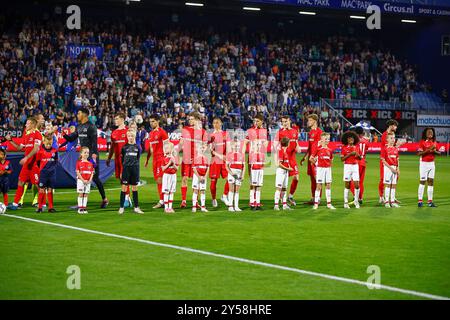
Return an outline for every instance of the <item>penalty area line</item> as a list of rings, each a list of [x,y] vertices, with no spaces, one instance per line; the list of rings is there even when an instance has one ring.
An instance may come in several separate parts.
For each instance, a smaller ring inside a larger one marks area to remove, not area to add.
[[[160,247],[169,248],[177,250],[209,256],[255,265],[302,274],[320,278],[363,286],[367,287],[370,283],[358,280],[321,273],[305,270],[279,265],[259,261],[237,257],[201,250],[180,246],[163,243],[137,238],[94,230],[56,223],[43,220],[34,219],[16,215],[2,214],[2,216],[49,225],[72,230],[114,238],[137,242]],[[450,298],[411,290],[404,289],[386,285],[378,284],[380,285],[372,285],[380,289],[388,291],[395,292],[418,297],[436,300],[450,300]]]

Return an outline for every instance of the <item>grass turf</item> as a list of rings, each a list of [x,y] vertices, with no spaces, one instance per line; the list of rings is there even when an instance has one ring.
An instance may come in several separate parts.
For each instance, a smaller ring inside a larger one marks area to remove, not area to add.
[[[107,195],[111,202],[107,209],[99,209],[99,193],[93,189],[89,201],[89,214],[81,217],[67,207],[76,204],[76,194],[66,190],[57,190],[55,196],[57,214],[36,214],[29,205],[13,214],[79,227],[192,248],[364,281],[370,276],[366,272],[368,265],[378,265],[381,270],[381,284],[443,296],[450,297],[450,280],[447,273],[450,262],[450,226],[448,172],[450,168],[450,159],[443,157],[438,158],[434,198],[439,208],[417,208],[418,157],[402,155],[398,197],[402,202],[402,208],[387,209],[378,205],[378,156],[369,154],[365,201],[361,209],[343,210],[342,164],[336,159],[333,168],[333,203],[339,209],[331,211],[322,206],[316,211],[301,203],[291,212],[273,211],[274,175],[266,175],[262,192],[264,211],[254,212],[248,210],[248,180],[244,183],[241,193],[242,214],[227,213],[222,203],[217,210],[211,208],[209,213],[191,213],[190,209],[178,210],[180,194],[178,181],[174,215],[166,215],[160,210],[150,209],[156,201],[156,187],[151,176],[151,168],[141,168],[142,178],[149,183],[139,189],[141,207],[146,213],[142,216],[132,214],[129,208],[123,217],[117,215],[119,192],[117,182],[111,178],[106,184]],[[417,299],[418,297],[382,290],[370,290],[366,287],[208,256],[98,235],[0,216],[0,299]],[[81,290],[68,290],[66,285],[68,265],[78,265],[81,270]],[[302,168],[299,187],[295,196],[299,203],[309,199],[310,191],[306,168]],[[223,180],[219,181],[218,195],[223,188]],[[26,204],[30,203],[32,197],[28,194]],[[206,204],[210,204],[209,193]]]

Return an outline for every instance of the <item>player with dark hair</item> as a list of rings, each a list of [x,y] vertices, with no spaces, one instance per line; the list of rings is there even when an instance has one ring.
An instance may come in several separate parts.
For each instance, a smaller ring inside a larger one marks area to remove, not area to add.
[[[106,208],[109,203],[108,199],[106,197],[104,189],[103,184],[99,177],[99,172],[100,168],[99,163],[100,160],[98,151],[97,140],[97,129],[95,125],[89,121],[89,110],[83,107],[78,110],[77,115],[78,124],[77,131],[69,135],[62,135],[66,140],[70,142],[74,141],[79,138],[80,147],[87,147],[89,150],[89,159],[93,161],[95,172],[93,179],[97,187],[102,198],[101,208]]]
[[[357,126],[354,131],[358,135],[359,139],[357,146],[358,152],[360,156],[360,159],[358,159],[359,172],[359,176],[360,180],[359,183],[360,189],[358,202],[362,205],[363,200],[364,188],[364,184],[366,168],[366,155],[368,147],[369,140],[365,137],[364,130],[361,126]],[[350,188],[353,195],[355,195],[355,188],[354,183],[352,180],[351,183]]]
[[[387,138],[388,134],[394,134],[394,137],[399,124],[396,120],[392,119],[391,119],[386,122],[387,130],[382,134],[381,139],[381,147],[380,154],[382,153],[387,144]],[[380,196],[379,202],[380,204],[384,204],[384,196],[383,198],[384,192],[384,165],[380,158],[380,170],[379,191],[379,198]]]
[[[425,184],[427,184],[427,188],[428,204],[429,207],[436,207],[433,201],[434,184],[435,170],[435,156],[440,154],[437,148],[435,129],[430,127],[423,129],[421,141],[419,143],[418,153],[417,153],[420,157],[420,167],[419,165],[420,181],[418,191],[418,207],[423,207],[423,196],[425,188]]]
[[[0,148],[0,191],[3,195],[3,201],[4,205],[8,206],[8,201],[9,181],[9,177],[12,172],[12,167],[9,160],[6,159],[6,150],[2,148]]]
[[[267,152],[268,140],[268,135],[267,130],[264,126],[264,118],[263,114],[259,113],[253,118],[254,124],[251,128],[250,127],[247,131],[243,146],[244,156],[248,146],[249,155],[248,160],[248,170],[250,178],[251,176],[251,166],[250,159],[256,158],[251,154],[256,150],[260,150],[257,152],[265,153]],[[251,208],[255,207],[256,199],[256,194],[258,187],[250,184],[250,206]],[[255,148],[255,144],[260,144],[258,149]]]
[[[400,172],[399,165],[399,149],[396,145],[394,132],[387,133],[387,144],[381,153],[380,158],[383,164],[384,168],[383,173],[384,175],[383,180],[385,189],[384,190],[384,204],[386,208],[395,207],[395,208],[399,207],[395,200],[396,188],[397,184],[398,176]]]
[[[300,152],[300,149],[298,145],[298,140],[299,136],[298,127],[292,127],[290,117],[287,115],[283,115],[281,118],[281,123],[282,127],[277,133],[275,137],[274,146],[276,151],[278,149],[278,145],[283,137],[287,137],[289,140],[289,148],[291,165],[292,171],[289,172],[289,176],[292,176],[293,178],[291,182],[290,191],[288,196],[288,200],[290,204],[295,206],[296,203],[293,197],[298,185],[299,178],[299,174],[297,162],[296,158],[297,152]]]
[[[357,134],[353,131],[346,131],[342,136],[342,142],[341,159],[344,163],[344,172],[343,179],[345,183],[344,194],[344,208],[349,209],[348,197],[350,189],[350,184],[353,180],[355,187],[354,205],[358,210],[360,207],[358,200],[359,200],[359,172],[358,161],[360,158],[359,149],[358,151],[357,145],[359,142],[359,138]]]
[[[208,143],[210,146],[212,156],[210,165],[209,176],[211,180],[210,189],[211,189],[212,203],[213,207],[217,207],[217,202],[216,198],[217,190],[217,180],[221,177],[226,180],[223,193],[221,199],[228,207],[228,202],[229,184],[227,178],[228,172],[226,167],[226,163],[227,145],[229,142],[229,137],[227,132],[222,129],[222,121],[220,117],[215,117],[212,122],[213,126],[213,130],[210,134],[209,132]]]
[[[39,186],[38,206],[37,213],[41,213],[48,199],[48,212],[53,213],[57,211],[54,209],[53,196],[53,191],[55,187],[56,183],[56,169],[58,161],[58,154],[57,150],[52,145],[53,141],[53,137],[50,135],[46,135],[43,140],[43,145],[40,149],[36,156],[36,164],[39,168],[39,177],[38,188]]]
[[[280,147],[277,151],[277,164],[275,184],[276,189],[274,197],[274,210],[280,210],[279,205],[280,198],[282,201],[282,210],[292,210],[287,204],[287,189],[289,177],[289,172],[293,171],[293,168],[291,166],[289,144],[290,146],[290,141],[288,137],[283,137],[280,142]]]
[[[162,191],[162,184],[163,170],[162,170],[164,155],[164,144],[169,141],[169,137],[167,133],[164,129],[160,127],[160,117],[156,114],[150,115],[150,125],[152,129],[149,135],[149,147],[145,164],[145,167],[148,167],[148,163],[151,156],[153,155],[152,165],[153,171],[153,177],[157,184],[157,188],[159,197],[159,202],[152,207],[155,209],[164,207],[164,194]]]
[[[308,134],[308,138],[309,142],[307,151],[301,160],[299,165],[303,165],[303,162],[315,153],[316,149],[319,148],[319,142],[321,137],[322,131],[318,126],[318,122],[319,118],[316,114],[311,114],[307,116],[307,126],[310,130]],[[311,185],[311,200],[306,204],[314,204],[315,192],[317,187],[316,182],[316,165],[310,161],[308,161],[307,168],[307,173],[310,177]]]

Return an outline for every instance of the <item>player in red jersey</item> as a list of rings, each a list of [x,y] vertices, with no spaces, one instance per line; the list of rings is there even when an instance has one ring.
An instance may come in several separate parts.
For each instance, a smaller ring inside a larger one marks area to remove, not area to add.
[[[35,165],[36,155],[42,143],[42,135],[37,128],[37,121],[33,116],[26,121],[26,132],[22,139],[22,143],[19,145],[12,140],[10,134],[5,137],[16,149],[20,150],[24,149],[24,156],[19,162],[22,166],[19,176],[18,186],[13,203],[8,206],[8,209],[17,210],[19,202],[22,196],[24,189],[24,184],[29,182],[34,185],[38,184],[39,174]]]
[[[181,150],[183,151],[181,168],[182,180],[181,186],[182,200],[180,207],[185,209],[186,205],[187,191],[187,187],[188,179],[193,177],[193,160],[195,156],[195,144],[207,143],[207,136],[206,132],[202,127],[200,116],[197,112],[192,112],[188,117],[188,125],[183,128],[181,138],[179,143],[176,148],[177,154]]]
[[[359,179],[359,169],[358,162],[360,158],[359,149],[358,151],[357,145],[359,142],[359,138],[357,134],[353,131],[346,131],[342,136],[341,160],[344,162],[344,172],[343,179],[345,183],[344,194],[344,208],[349,209],[348,197],[350,189],[350,184],[352,180],[354,182],[355,188],[354,204],[357,209],[361,208],[360,207],[358,199],[359,199]]]
[[[300,162],[302,166],[305,159],[309,159],[310,156],[315,153],[316,149],[319,147],[319,143],[322,131],[318,126],[318,116],[315,114],[311,114],[307,116],[307,126],[310,130],[308,136],[308,147],[307,151],[304,156]],[[316,187],[316,165],[308,161],[307,173],[310,177],[311,185],[311,200],[306,204],[314,204],[314,200]]]
[[[3,195],[3,202],[7,207],[8,205],[8,201],[9,181],[9,176],[11,175],[12,171],[12,167],[9,160],[6,160],[6,150],[2,148],[0,150],[0,191]]]
[[[149,148],[146,161],[145,163],[145,167],[148,167],[148,163],[151,156],[153,155],[153,161],[152,165],[153,169],[153,175],[156,182],[159,196],[159,202],[153,206],[154,209],[163,207],[164,203],[164,195],[162,191],[162,176],[163,178],[162,164],[164,156],[164,144],[170,140],[167,133],[164,129],[160,127],[160,117],[155,114],[150,116],[150,125],[152,130],[149,134]]]
[[[108,156],[106,162],[106,164],[109,168],[112,156],[114,155],[115,175],[116,179],[120,180],[120,176],[123,170],[122,161],[122,155],[121,151],[123,146],[127,143],[127,136],[126,136],[128,129],[124,122],[126,118],[125,114],[120,112],[114,118],[114,123],[117,128],[112,132],[111,137],[111,145]],[[129,194],[129,187],[127,187],[126,196],[126,207],[131,206],[131,200]]]
[[[399,165],[399,150],[395,143],[395,132],[389,132],[386,137],[387,145],[383,149],[380,158],[384,166],[384,175],[383,180],[385,188],[384,191],[384,201],[385,207],[399,207],[395,200],[395,196],[397,183],[397,178],[400,172]]]
[[[368,147],[369,140],[365,138],[364,129],[360,126],[355,128],[355,132],[359,138],[359,142],[357,145],[358,152],[361,158],[358,160],[359,172],[359,177],[360,179],[359,184],[360,188],[359,199],[358,201],[361,205],[363,201],[364,188],[364,184],[366,168],[366,155]],[[352,194],[355,195],[355,188],[354,183],[352,180],[350,187]]]
[[[228,196],[228,211],[233,212],[238,212],[242,211],[239,207],[239,192],[245,172],[245,156],[241,147],[240,148],[241,143],[235,138],[230,143],[230,152],[228,152],[226,158],[226,162],[228,174],[227,179],[230,185],[230,190]]]
[[[248,145],[249,155],[250,160],[250,155],[255,149],[255,144],[260,144],[260,152],[265,153],[267,152],[268,140],[268,136],[267,129],[263,127],[264,123],[264,116],[261,114],[257,114],[254,119],[254,123],[253,127],[249,128],[247,131],[243,146],[243,151],[245,155],[246,150]],[[256,195],[256,191],[257,187],[250,184],[250,207],[253,209],[252,199],[255,199]],[[249,174],[251,177],[251,165],[249,162],[248,165]]]
[[[178,159],[173,154],[174,148],[173,143],[169,142],[164,144],[163,148],[164,150],[164,154],[162,160],[162,165],[161,169],[163,173],[162,180],[162,191],[164,195],[164,201],[165,213],[174,213],[173,206],[173,202],[174,194],[176,190],[177,177],[178,163]]]
[[[298,151],[299,154],[300,150],[298,144],[298,140],[299,134],[298,127],[291,126],[291,120],[289,116],[285,115],[281,117],[281,123],[282,127],[277,133],[275,138],[274,145],[275,150],[279,149],[279,143],[283,137],[287,137],[290,141],[289,146],[290,154],[290,158],[292,171],[289,172],[289,176],[293,178],[291,182],[290,191],[288,197],[288,202],[295,207],[296,203],[293,197],[298,185],[299,178],[299,174],[297,162],[296,157]]]
[[[77,187],[78,199],[78,214],[86,214],[88,213],[87,209],[88,195],[90,192],[91,183],[94,177],[95,169],[93,163],[88,160],[90,152],[88,147],[81,147],[80,152],[80,158],[76,164]]]
[[[387,128],[387,130],[382,134],[381,139],[381,145],[380,154],[382,153],[387,144],[387,138],[388,134],[395,133],[398,127],[398,122],[395,120],[391,119],[386,122]],[[380,204],[384,204],[384,196],[383,198],[384,192],[384,165],[380,158],[380,170],[379,191],[379,198],[380,196],[379,202]]]
[[[194,172],[192,182],[192,187],[193,191],[192,198],[192,212],[197,212],[199,193],[200,195],[200,208],[202,212],[208,212],[205,205],[206,197],[207,176],[209,165],[209,159],[205,155],[207,144],[202,144],[197,146],[197,150],[196,155],[193,162],[193,170]]]
[[[435,156],[441,154],[437,149],[436,137],[434,128],[424,128],[421,141],[419,143],[418,154],[420,157],[420,167],[419,165],[420,181],[418,191],[418,207],[423,207],[423,196],[425,188],[426,182],[428,186],[427,190],[428,202],[428,207],[436,207],[433,201],[434,182],[435,170]]]
[[[209,176],[211,180],[211,184],[210,186],[211,190],[212,202],[213,207],[217,207],[216,192],[217,194],[217,181],[221,176],[223,179],[227,179],[228,172],[226,166],[226,161],[227,145],[229,142],[229,137],[227,132],[222,129],[222,121],[219,117],[213,118],[213,131],[209,134],[208,141],[210,145],[212,158],[209,172]],[[228,180],[226,180],[223,193],[221,199],[228,207],[228,201],[229,185]]]
[[[292,210],[287,204],[287,189],[289,177],[289,172],[293,171],[291,164],[290,155],[291,151],[289,146],[290,142],[289,138],[283,137],[280,142],[280,147],[277,151],[276,163],[278,164],[276,171],[276,178],[275,185],[276,189],[274,197],[274,210],[280,210],[279,205],[280,198],[282,200],[282,206],[283,210]]]
[[[315,192],[315,199],[313,209],[318,209],[319,201],[321,196],[322,184],[325,184],[326,188],[326,192],[327,207],[332,210],[335,210],[335,208],[331,203],[331,194],[332,172],[331,168],[333,157],[333,151],[329,147],[330,138],[330,134],[325,132],[321,134],[320,148],[317,148],[313,155],[312,154],[309,160],[316,164],[317,170],[317,177],[316,175],[317,188]]]

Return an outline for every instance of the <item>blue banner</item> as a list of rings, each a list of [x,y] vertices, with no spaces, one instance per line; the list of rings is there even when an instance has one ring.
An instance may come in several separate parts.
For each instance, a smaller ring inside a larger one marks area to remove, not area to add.
[[[303,7],[334,9],[342,9],[360,11],[366,11],[367,7],[371,5],[376,5],[380,7],[382,13],[392,14],[413,15],[444,17],[445,16],[450,17],[450,7],[429,6],[414,4],[385,2],[376,0],[371,1],[361,0],[243,0],[243,2],[265,3],[269,4],[292,5]]]
[[[79,56],[82,52],[87,52],[88,56],[95,56],[99,59],[102,59],[103,55],[103,48],[102,46],[94,45],[83,45],[73,44],[69,44],[67,45],[66,46],[66,56],[70,56],[71,58],[75,58]]]

